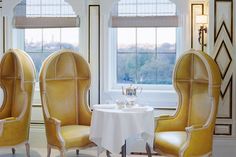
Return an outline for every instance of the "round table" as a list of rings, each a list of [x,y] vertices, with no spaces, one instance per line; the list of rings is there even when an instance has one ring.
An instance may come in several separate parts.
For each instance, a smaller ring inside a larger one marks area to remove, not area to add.
[[[103,148],[112,153],[119,154],[121,151],[122,146],[125,146],[126,140],[130,138],[138,135],[144,140],[151,146],[153,145],[154,131],[154,117],[153,108],[149,107],[133,107],[135,108],[119,109],[116,108],[112,109],[97,108],[93,110],[92,117],[90,132],[90,140],[96,144],[97,144],[98,148]],[[127,152],[130,152],[127,146]]]

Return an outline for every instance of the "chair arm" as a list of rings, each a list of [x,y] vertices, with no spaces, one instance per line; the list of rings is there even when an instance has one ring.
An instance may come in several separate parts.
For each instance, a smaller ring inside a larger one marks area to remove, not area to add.
[[[28,133],[28,127],[26,127],[30,124],[26,121],[26,118],[24,117],[28,108],[28,96],[26,92],[22,92],[24,93],[19,93],[21,94],[17,96],[22,96],[23,98],[23,106],[24,106],[22,111],[18,117],[8,117],[1,120],[0,121],[0,136],[4,135],[5,136],[20,136],[22,137]],[[13,130],[10,132],[7,130]],[[14,135],[9,135],[12,134]],[[5,131],[6,129],[7,131]]]
[[[61,121],[53,117],[49,117],[48,120],[49,122],[55,124],[57,126],[61,126]]]
[[[53,146],[57,146],[55,147],[61,148],[65,146],[65,143],[61,133],[61,121],[56,118],[50,116],[47,106],[46,97],[44,91],[42,94],[41,92],[42,100],[43,111],[45,122],[46,135],[48,144],[52,145]]]
[[[206,154],[212,152],[213,132],[211,128],[203,125],[192,125],[194,126],[187,127],[185,128],[187,135],[187,141],[181,149],[180,154],[180,156],[198,156]]]
[[[0,121],[0,136],[8,136],[6,137],[13,136],[20,136],[22,137],[27,131],[28,130],[26,126],[28,124],[23,122],[25,121],[22,119],[17,118],[13,117],[9,117],[1,120]],[[10,130],[12,131],[9,131]]]
[[[1,119],[3,120],[0,120],[0,136],[2,136],[4,128],[4,124],[6,120],[5,119]]]
[[[182,130],[185,128],[183,127],[182,126],[182,121],[181,121],[177,118],[175,116],[169,115],[163,115],[159,117],[157,117],[156,124],[156,132],[168,131],[175,130],[175,131],[178,130]]]
[[[65,144],[64,140],[61,134],[61,121],[53,117],[50,117],[45,119],[46,134],[48,142],[48,143],[54,146],[56,146],[60,148],[61,148],[66,145]]]
[[[189,127],[187,127],[185,128],[186,132],[189,132],[200,129],[204,129],[206,127],[202,125],[193,125]]]
[[[172,116],[168,115],[162,115],[156,118],[158,119],[165,120],[165,119],[169,119],[174,118]]]
[[[6,117],[8,118],[1,119],[0,122],[0,136],[3,134],[4,128],[7,128],[3,126],[7,125],[5,124],[8,123],[8,126],[14,123],[18,122],[19,124],[19,119],[18,119],[14,117]]]

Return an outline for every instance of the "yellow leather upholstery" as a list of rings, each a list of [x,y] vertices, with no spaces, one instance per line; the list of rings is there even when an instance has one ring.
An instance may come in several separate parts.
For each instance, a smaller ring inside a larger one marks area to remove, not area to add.
[[[4,92],[4,100],[1,108],[0,109],[0,146],[8,147],[12,147],[23,143],[28,144],[31,114],[32,94],[33,96],[35,77],[35,68],[33,63],[30,57],[24,52],[18,49],[11,49],[3,55],[1,62],[0,71],[0,85]]]
[[[221,80],[219,69],[217,65],[212,58],[205,53],[200,51],[190,50],[181,56],[175,66],[173,77],[173,83],[179,97],[178,109],[174,116],[166,116],[160,117],[157,121],[157,125],[155,135],[154,149],[162,154],[172,155],[173,156],[182,156],[186,157],[199,156],[210,154],[212,150],[213,134],[215,123],[219,99]]]
[[[54,53],[45,60],[42,66],[40,73],[40,89],[44,115],[46,130],[47,140],[49,148],[53,147],[59,149],[64,154],[65,150],[71,148],[78,148],[83,147],[91,143],[89,140],[89,129],[91,118],[91,112],[87,104],[87,95],[91,80],[90,68],[86,61],[78,54],[70,51],[62,51]]]
[[[82,147],[91,143],[89,139],[89,131],[90,127],[89,126],[81,125],[69,125],[67,126],[62,126],[61,129],[62,137],[64,138],[66,147],[69,148],[71,148]]]
[[[167,132],[160,132],[155,134],[155,139],[159,139],[157,140],[155,140],[155,145],[157,145],[159,146],[158,149],[163,150],[165,150],[167,146],[168,147],[170,151],[169,154],[178,154],[182,145],[186,142],[187,136],[186,132],[184,131],[171,131]]]

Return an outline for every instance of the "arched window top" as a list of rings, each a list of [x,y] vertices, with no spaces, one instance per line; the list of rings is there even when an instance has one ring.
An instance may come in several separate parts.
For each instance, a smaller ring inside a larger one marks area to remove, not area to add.
[[[15,7],[14,12],[14,16],[18,16],[35,17],[76,17],[76,15],[73,10],[71,6],[64,0],[23,0]]]
[[[172,16],[176,15],[176,4],[169,0],[121,0],[115,4],[113,9],[112,12],[112,16]]]
[[[74,27],[78,27],[79,25],[79,19],[77,16],[74,12],[71,5],[70,5],[64,0],[22,0],[14,9],[14,13],[13,26],[16,28],[53,28]]]

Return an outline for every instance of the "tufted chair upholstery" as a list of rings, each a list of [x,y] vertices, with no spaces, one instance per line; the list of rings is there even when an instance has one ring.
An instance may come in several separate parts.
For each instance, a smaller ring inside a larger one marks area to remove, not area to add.
[[[0,85],[4,92],[3,103],[0,109],[0,147],[11,147],[14,155],[15,151],[14,147],[21,144],[26,144],[27,156],[30,157],[29,150],[29,143],[28,145],[31,113],[32,95],[33,95],[35,78],[35,68],[33,63],[30,57],[24,52],[18,49],[11,49],[3,55],[1,62],[0,71]]]
[[[191,50],[180,57],[175,67],[173,77],[173,83],[176,91],[179,97],[178,108],[174,116],[161,116],[157,121],[157,125],[155,133],[154,150],[162,154],[174,156],[188,157],[208,155],[211,155],[214,129],[219,99],[221,80],[220,73],[217,65],[212,58],[203,52]]]
[[[40,88],[41,98],[43,106],[43,111],[45,123],[47,140],[48,144],[48,156],[50,156],[51,148],[55,148],[61,150],[61,156],[65,156],[65,152],[67,149],[84,147],[92,142],[89,141],[89,133],[91,117],[91,112],[87,104],[87,96],[88,90],[90,86],[91,78],[90,69],[88,63],[80,55],[69,50],[65,50],[58,52],[54,53],[47,58],[44,62],[41,69],[40,74]]]

